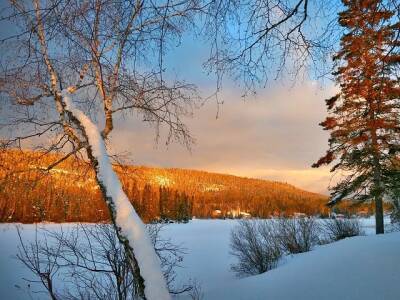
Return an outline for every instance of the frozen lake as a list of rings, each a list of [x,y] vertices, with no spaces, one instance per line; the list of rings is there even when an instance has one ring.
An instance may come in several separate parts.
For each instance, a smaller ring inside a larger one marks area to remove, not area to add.
[[[238,280],[230,270],[230,266],[235,260],[229,253],[230,230],[238,223],[234,220],[194,220],[187,224],[170,224],[164,227],[162,237],[172,238],[173,242],[186,248],[187,253],[184,258],[183,267],[177,270],[177,282],[187,282],[190,278],[201,284],[205,299],[294,299],[364,299],[398,299],[400,292],[398,281],[400,277],[400,234],[396,233],[374,236],[374,219],[363,219],[362,223],[367,234],[372,236],[351,238],[331,244],[319,247],[311,252],[287,257],[278,268],[264,274]],[[20,227],[25,241],[34,239],[35,225],[1,224],[0,229],[0,294],[2,299],[31,299],[27,291],[38,289],[29,288],[23,278],[31,278],[26,268],[13,258],[17,252],[18,238],[16,231],[16,226]],[[52,229],[67,228],[76,224],[39,224],[38,226]],[[47,299],[47,295],[31,293],[34,299]],[[386,296],[376,298],[377,294]],[[375,280],[378,275],[383,279]]]

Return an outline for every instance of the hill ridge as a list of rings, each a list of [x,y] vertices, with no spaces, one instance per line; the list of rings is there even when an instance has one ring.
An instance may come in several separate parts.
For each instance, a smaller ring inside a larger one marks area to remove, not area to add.
[[[144,220],[150,221],[162,218],[180,219],[195,216],[200,218],[217,217],[229,217],[241,211],[256,217],[269,217],[283,214],[290,215],[297,213],[304,213],[310,215],[326,215],[330,212],[326,206],[327,196],[304,190],[284,182],[183,168],[166,168],[137,165],[119,165],[114,165],[124,189],[135,208]],[[46,172],[38,168],[45,168],[59,159],[59,155],[45,155],[39,152],[13,150],[0,152],[0,222],[77,221],[94,222],[109,220],[108,210],[97,187],[93,171],[86,161],[70,158],[57,165],[54,171]]]

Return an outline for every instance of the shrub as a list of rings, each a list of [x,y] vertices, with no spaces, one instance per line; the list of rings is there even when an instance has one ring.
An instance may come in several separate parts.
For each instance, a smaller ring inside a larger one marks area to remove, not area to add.
[[[319,241],[320,228],[317,222],[311,218],[289,219],[282,218],[277,220],[243,220],[239,221],[239,225],[232,230],[231,234],[230,253],[238,259],[238,263],[232,265],[231,270],[237,273],[238,276],[253,275],[263,273],[271,269],[275,268],[283,253],[288,253],[295,254],[310,251]]]
[[[392,202],[393,207],[390,216],[391,223],[387,231],[390,232],[400,231],[400,200],[394,199]]]
[[[349,237],[364,235],[360,221],[357,219],[331,219],[323,221],[323,228],[324,234],[327,239],[331,241],[337,241]]]
[[[273,226],[265,220],[241,220],[237,226],[231,231],[231,240],[230,245],[231,249],[230,253],[238,259],[238,263],[231,265],[231,270],[235,272],[239,277],[249,275],[261,274],[271,269],[275,268],[282,255],[282,252],[273,233],[274,233]]]
[[[27,280],[28,284],[40,284],[47,291],[48,297],[40,297],[55,299],[117,299],[121,300],[142,299],[139,287],[139,279],[137,275],[137,270],[132,268],[130,258],[121,244],[113,227],[109,224],[97,224],[93,225],[79,225],[66,229],[61,228],[58,230],[36,229],[34,241],[25,242],[18,228],[18,233],[20,244],[18,248],[17,259],[35,276],[35,280]],[[197,282],[193,282],[183,285],[176,285],[176,268],[180,267],[185,252],[181,246],[173,244],[170,239],[162,239],[160,233],[162,229],[162,225],[146,225],[154,247],[158,255],[170,292],[174,294],[186,294],[193,299],[202,299],[201,288]],[[34,298],[31,292],[27,290],[30,298]]]
[[[294,254],[306,252],[310,251],[319,241],[319,237],[320,229],[318,223],[312,218],[308,218],[290,219],[283,218],[273,221],[273,225],[276,238],[282,250],[287,253]]]
[[[400,227],[400,200],[394,199],[392,202],[392,207],[393,205],[392,211],[390,216],[391,222],[393,225],[398,226]]]

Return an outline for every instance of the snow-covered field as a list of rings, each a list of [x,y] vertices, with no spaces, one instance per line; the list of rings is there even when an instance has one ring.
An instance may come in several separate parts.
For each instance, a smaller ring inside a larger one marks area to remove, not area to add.
[[[229,255],[229,245],[230,231],[237,223],[232,220],[194,220],[187,224],[170,224],[164,228],[163,236],[172,238],[175,243],[182,244],[187,250],[182,268],[178,269],[178,281],[187,282],[191,277],[201,284],[204,299],[308,299],[360,299],[365,300],[374,299],[395,300],[400,299],[400,233],[391,233],[378,236],[372,235],[347,239],[334,243],[318,247],[313,251],[288,257],[275,269],[261,275],[238,279],[230,270],[230,265],[235,259]],[[11,224],[1,224],[0,229],[0,299],[29,299],[27,283],[21,278],[29,276],[25,268],[13,258],[18,242],[15,225]],[[35,225],[19,225],[26,240],[33,239]],[[367,234],[374,234],[374,219],[367,219],[362,221]],[[60,228],[58,224],[40,224],[50,229]],[[33,294],[33,299],[48,299],[42,294]],[[64,228],[73,225],[63,224]]]

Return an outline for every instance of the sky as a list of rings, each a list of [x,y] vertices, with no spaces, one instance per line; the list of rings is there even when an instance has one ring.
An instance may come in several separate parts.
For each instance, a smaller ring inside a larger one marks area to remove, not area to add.
[[[199,109],[194,111],[193,117],[186,119],[187,126],[196,140],[190,152],[181,144],[166,145],[162,138],[155,144],[155,130],[132,118],[118,121],[112,137],[113,150],[117,153],[127,153],[134,164],[167,167],[174,167],[194,169],[287,182],[313,192],[326,193],[331,178],[328,168],[312,169],[311,164],[324,154],[328,146],[328,134],[317,124],[323,120],[326,113],[324,99],[333,94],[334,88],[330,86],[321,87],[317,82],[305,81],[296,86],[280,85],[261,90],[256,98],[243,100],[240,96],[240,91],[233,89],[225,89],[219,96],[225,102],[220,108],[217,119],[217,105],[215,99],[210,99]]]
[[[226,79],[222,89],[218,96],[223,105],[218,108],[215,98],[210,98],[205,104],[194,111],[192,118],[186,118],[185,122],[196,141],[190,151],[182,145],[174,143],[166,145],[162,136],[157,144],[155,138],[155,131],[135,116],[118,120],[111,138],[112,152],[126,154],[132,164],[162,167],[173,167],[202,170],[286,182],[310,191],[327,194],[331,179],[328,167],[314,169],[310,166],[323,155],[328,147],[328,134],[318,124],[326,117],[325,99],[335,94],[335,86],[329,81],[321,82],[309,79],[302,79],[298,79],[294,85],[292,81],[280,80],[268,82],[267,86],[259,88],[255,97],[242,98],[242,91],[238,83]],[[198,85],[200,91],[205,98],[215,90],[215,78],[206,75],[201,63],[207,59],[208,48],[191,38],[187,38],[180,47],[171,49],[167,58],[168,71]]]
[[[186,118],[185,122],[196,141],[190,151],[180,144],[165,145],[163,138],[156,144],[154,129],[148,127],[135,117],[117,120],[110,142],[112,153],[128,153],[129,161],[135,164],[162,167],[175,167],[202,170],[286,182],[310,191],[327,194],[331,178],[328,168],[314,169],[310,166],[324,154],[328,146],[328,134],[317,124],[324,120],[326,111],[324,99],[334,95],[335,87],[329,81],[321,82],[310,79],[297,79],[295,86],[292,81],[278,80],[268,82],[267,86],[257,89],[257,96],[243,99],[239,83],[226,79],[218,96],[224,104],[218,108],[215,98],[210,98],[200,108],[195,110],[192,118]],[[198,89],[204,98],[213,93],[216,87],[216,78],[207,75],[202,65],[207,60],[210,47],[193,36],[185,36],[178,47],[171,47],[166,58],[166,73],[175,75],[197,85]]]

